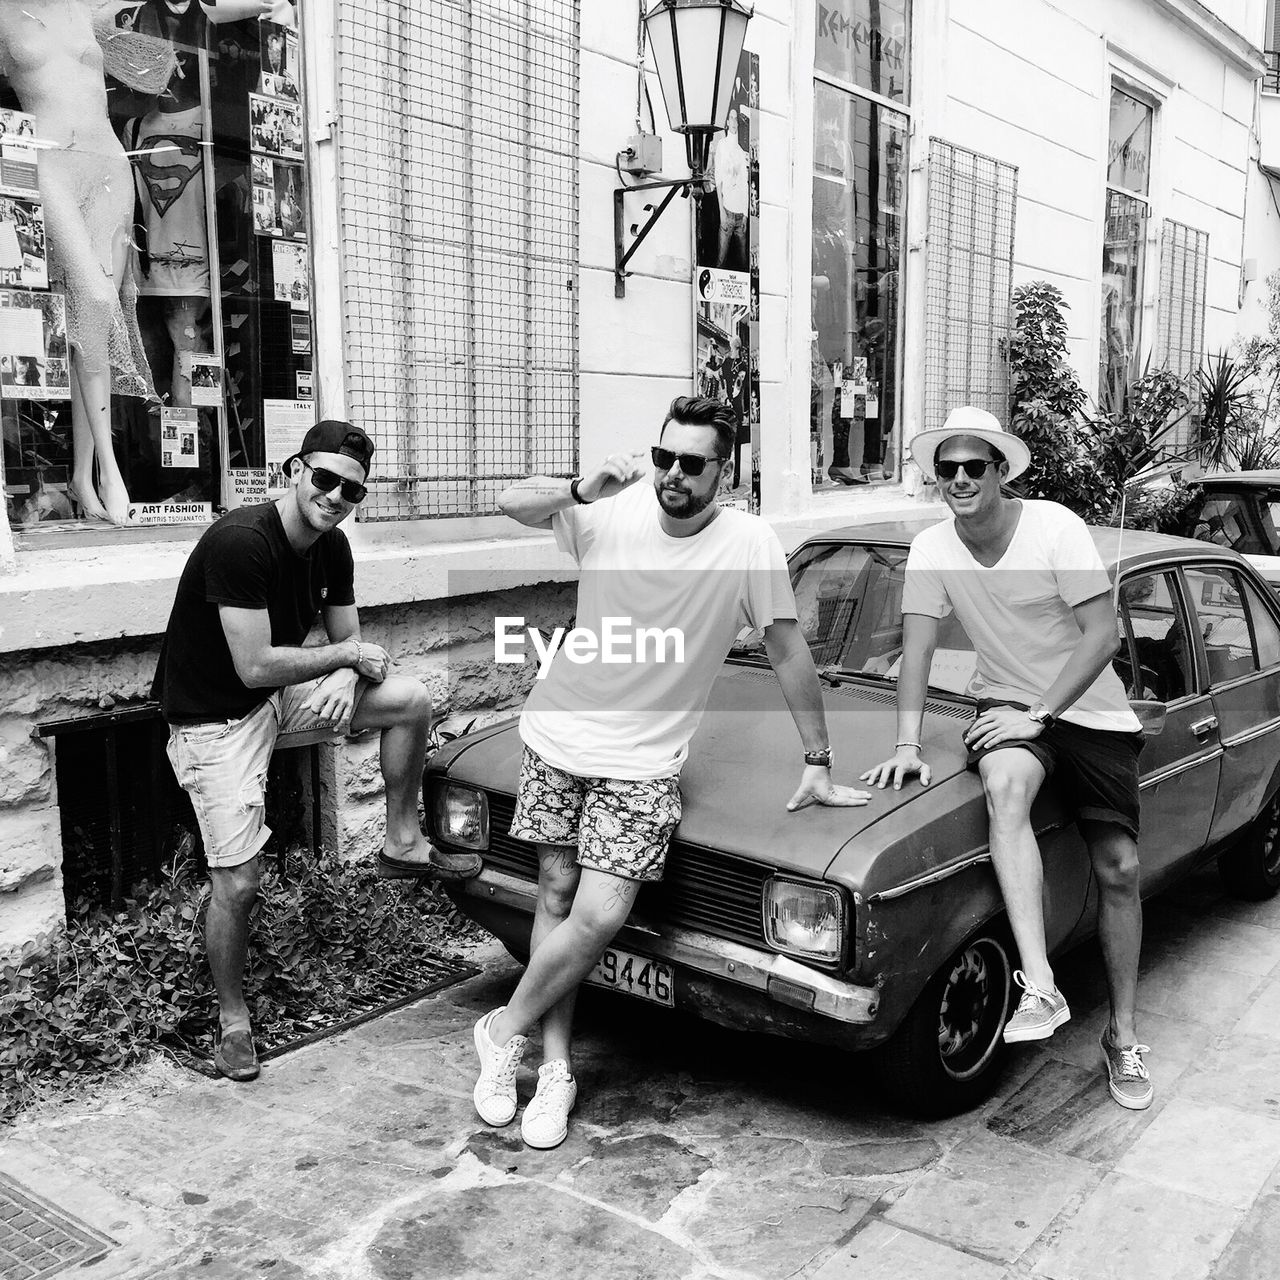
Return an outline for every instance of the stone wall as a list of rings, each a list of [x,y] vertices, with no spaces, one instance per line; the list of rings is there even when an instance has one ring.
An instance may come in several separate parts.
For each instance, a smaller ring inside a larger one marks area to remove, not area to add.
[[[61,832],[55,782],[54,743],[36,736],[35,725],[147,700],[160,637],[5,654],[0,667],[0,957],[13,954],[29,941],[60,927],[64,920]],[[397,672],[416,676],[429,686],[439,721],[455,728],[474,719],[480,725],[517,712],[534,674],[534,666],[494,666],[493,657],[494,616],[521,615],[544,629],[568,623],[574,610],[574,584],[551,583],[457,598],[391,605],[361,611],[362,635],[391,651]],[[370,855],[382,844],[384,822],[376,737],[322,749],[323,837],[349,858]]]

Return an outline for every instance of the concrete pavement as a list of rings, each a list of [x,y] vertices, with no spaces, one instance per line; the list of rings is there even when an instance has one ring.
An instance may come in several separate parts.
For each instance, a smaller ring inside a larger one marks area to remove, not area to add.
[[[1106,1010],[1101,959],[1091,946],[1058,966],[1074,1019],[1045,1044],[1017,1050],[997,1096],[979,1111],[937,1124],[909,1120],[884,1109],[856,1059],[806,1046],[722,1031],[621,998],[590,994],[581,1005],[580,1103],[567,1143],[551,1153],[524,1149],[517,1128],[489,1131],[473,1113],[471,1023],[506,997],[519,969],[491,947],[484,975],[346,1034],[268,1063],[258,1083],[236,1087],[157,1062],[90,1097],[26,1116],[0,1139],[0,1169],[118,1243],[85,1277],[331,1280],[682,1278],[917,1280],[1272,1280],[1280,1253],[1280,901],[1252,906],[1225,898],[1211,869],[1148,906],[1140,1022],[1158,1095],[1150,1112],[1126,1113],[1108,1099],[1095,1045]],[[531,1050],[520,1078],[522,1101],[531,1095],[538,1056]]]

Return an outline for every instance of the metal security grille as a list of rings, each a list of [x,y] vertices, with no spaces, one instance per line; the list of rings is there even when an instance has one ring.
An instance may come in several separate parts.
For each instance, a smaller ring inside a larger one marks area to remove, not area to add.
[[[438,517],[493,512],[498,495],[512,479],[533,473],[570,474],[576,469],[578,430],[577,184],[579,91],[577,0],[402,0],[387,3],[339,6],[340,175],[347,389],[351,412],[378,444],[370,495],[360,510],[363,519]]]
[[[941,426],[951,407],[967,404],[987,409],[1004,421],[1008,405],[1008,371],[1003,346],[1009,335],[1014,231],[1018,172],[1017,167],[931,137],[928,170],[925,357],[925,430]]]
[[[1194,394],[1193,376],[1204,356],[1204,333],[1209,247],[1209,233],[1166,219],[1162,225],[1157,337],[1152,367],[1168,369],[1188,380],[1188,390]],[[1193,424],[1189,414],[1169,433],[1168,446],[1176,452],[1184,452],[1190,447]]]

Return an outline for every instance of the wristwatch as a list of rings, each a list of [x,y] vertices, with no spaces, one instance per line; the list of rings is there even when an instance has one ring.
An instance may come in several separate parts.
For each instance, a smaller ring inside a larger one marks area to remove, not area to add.
[[[571,479],[570,487],[570,493],[576,503],[583,505],[590,505],[591,501],[582,497],[579,491],[579,487],[583,477],[578,476]]]
[[[833,754],[831,748],[829,747],[816,751],[805,751],[804,756],[805,764],[809,766],[821,766],[830,769],[833,763]]]
[[[1027,713],[1030,718],[1040,724],[1042,728],[1049,729],[1056,721],[1056,716],[1052,714],[1042,702],[1038,702],[1029,709]]]

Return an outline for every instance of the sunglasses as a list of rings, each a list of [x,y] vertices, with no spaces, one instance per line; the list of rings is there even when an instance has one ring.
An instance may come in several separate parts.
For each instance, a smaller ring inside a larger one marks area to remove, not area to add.
[[[979,479],[984,475],[988,467],[998,467],[999,463],[992,459],[966,459],[961,461],[949,460],[937,461],[935,468],[938,479],[949,481],[955,478],[962,467],[966,476],[972,479]]]
[[[669,471],[678,460],[682,473],[692,478],[700,477],[709,462],[718,462],[726,459],[719,456],[708,458],[701,455],[685,453],[677,453],[658,446],[651,446],[651,457],[654,464],[659,470]]]
[[[325,468],[317,468],[300,459],[304,467],[311,472],[313,484],[324,494],[331,494],[334,489],[340,487],[342,500],[352,504],[357,504],[364,500],[368,491],[365,485],[345,478]]]

